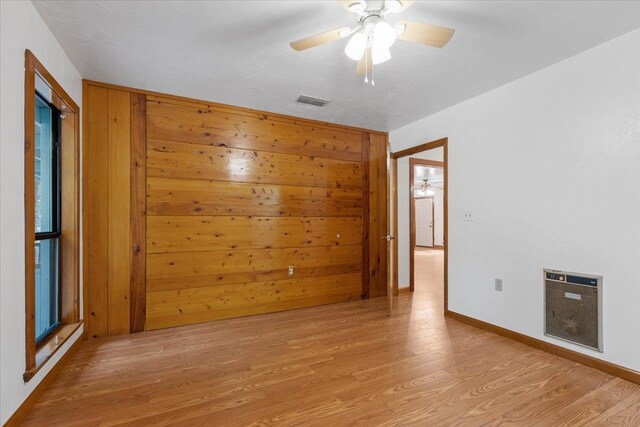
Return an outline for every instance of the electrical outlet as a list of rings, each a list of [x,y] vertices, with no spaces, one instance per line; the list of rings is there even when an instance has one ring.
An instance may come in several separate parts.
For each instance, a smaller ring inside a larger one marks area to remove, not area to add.
[[[497,279],[496,277],[495,282],[495,290],[498,291],[502,292],[503,290],[503,280],[501,279]]]
[[[288,268],[288,276],[291,277],[294,275],[294,266],[292,265],[291,264]]]
[[[463,220],[466,222],[473,222],[473,218],[472,213],[471,211],[464,211],[463,214]]]

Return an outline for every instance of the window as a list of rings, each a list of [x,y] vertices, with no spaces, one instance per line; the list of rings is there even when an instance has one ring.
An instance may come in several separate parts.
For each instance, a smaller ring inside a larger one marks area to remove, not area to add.
[[[23,376],[25,381],[29,380],[80,327],[79,294],[79,107],[28,49],[25,55],[25,169],[24,182],[25,194],[25,269],[26,369]]]
[[[37,91],[38,86],[36,82],[35,109],[35,163],[34,171],[35,193],[35,337],[37,345],[60,325],[60,259],[59,255],[60,241],[60,177],[59,134],[61,113],[45,96]],[[37,75],[35,79],[42,80]]]

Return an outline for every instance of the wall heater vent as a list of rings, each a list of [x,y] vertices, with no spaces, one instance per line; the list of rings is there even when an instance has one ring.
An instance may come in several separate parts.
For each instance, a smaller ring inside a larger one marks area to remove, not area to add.
[[[545,335],[557,338],[603,352],[602,321],[602,276],[598,276],[544,269],[545,300],[545,320],[544,331]]]
[[[303,95],[299,95],[296,100],[296,102],[306,104],[322,107],[326,105],[326,104],[330,102],[329,100],[326,100]]]

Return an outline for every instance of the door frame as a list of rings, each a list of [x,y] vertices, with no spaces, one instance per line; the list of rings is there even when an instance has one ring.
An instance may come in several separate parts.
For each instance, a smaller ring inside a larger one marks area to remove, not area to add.
[[[410,291],[413,292],[415,288],[415,258],[416,236],[416,224],[415,213],[416,209],[415,202],[415,198],[413,189],[415,184],[415,175],[414,170],[417,165],[437,167],[438,168],[442,168],[444,173],[445,162],[444,162],[415,158],[409,157],[409,188],[410,234]],[[446,195],[446,176],[445,179],[445,188],[444,192]],[[433,223],[435,224],[435,218],[432,218]],[[446,203],[442,203],[446,206]]]
[[[449,251],[448,232],[448,139],[446,137],[403,150],[391,153],[391,157],[394,171],[392,188],[397,188],[397,159],[401,158],[439,147],[443,147],[443,162],[441,162],[443,169],[444,180],[443,197],[443,233],[444,255],[444,309],[445,315],[448,311],[448,255]],[[394,247],[393,267],[394,269],[394,294],[398,295],[398,246],[397,243]],[[398,196],[395,190],[392,198],[394,214],[393,225],[394,235],[398,236]],[[414,292],[414,256],[412,251],[410,258],[410,291]],[[410,235],[410,249],[414,248],[415,244],[415,228],[414,233]],[[410,190],[410,216],[413,206],[413,192]],[[410,158],[410,184],[413,180],[413,169]],[[410,227],[410,231],[412,226],[415,222],[411,220]]]

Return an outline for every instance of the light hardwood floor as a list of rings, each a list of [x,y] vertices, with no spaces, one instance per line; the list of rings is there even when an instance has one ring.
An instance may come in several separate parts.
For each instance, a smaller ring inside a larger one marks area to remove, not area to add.
[[[98,340],[83,346],[24,421],[26,425],[178,425],[201,426],[282,425],[326,426],[361,425],[515,425],[524,426],[597,425],[640,425],[640,386],[443,317],[442,298],[442,251],[419,251],[416,262],[416,293],[399,295],[393,317],[387,318],[384,298],[243,318]]]

